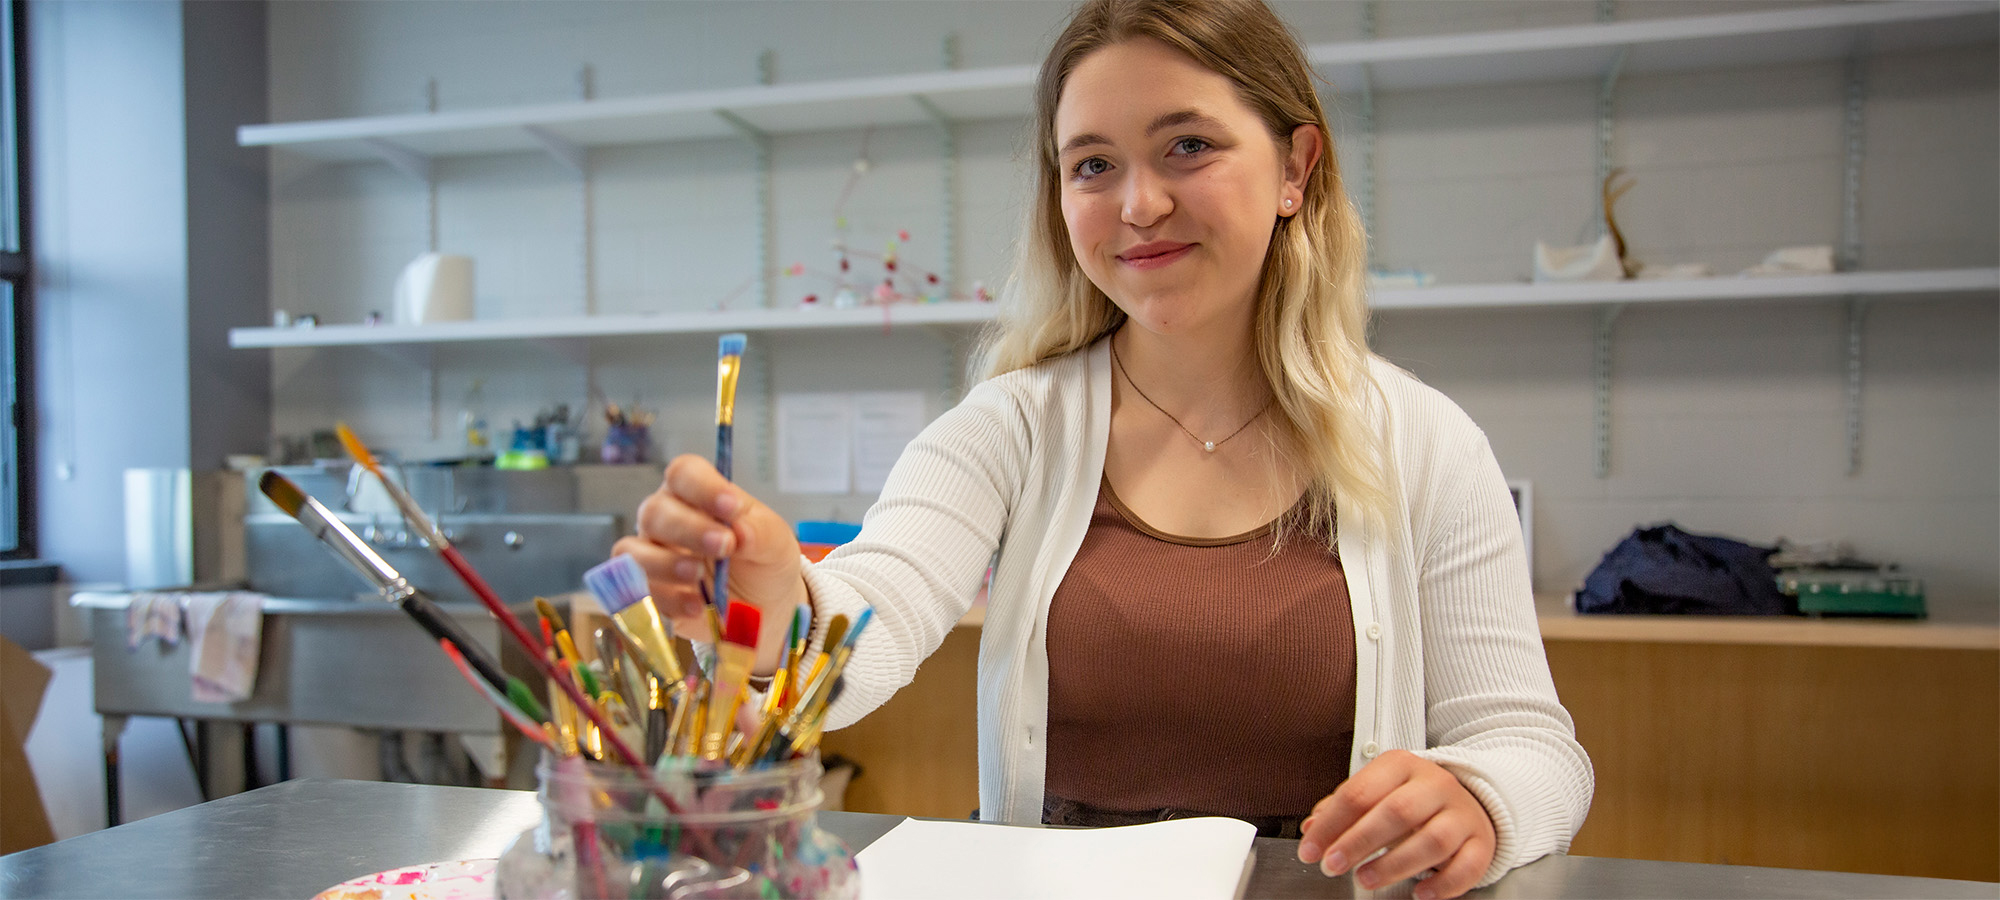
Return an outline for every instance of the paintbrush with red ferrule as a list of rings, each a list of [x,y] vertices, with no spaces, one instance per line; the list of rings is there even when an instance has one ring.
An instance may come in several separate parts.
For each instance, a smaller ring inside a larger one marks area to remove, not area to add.
[[[679,802],[657,782],[645,760],[623,740],[598,708],[580,689],[575,680],[564,675],[543,656],[545,649],[506,608],[491,588],[466,562],[415,504],[398,501],[399,508],[468,586],[516,642],[527,651],[525,655],[540,675],[556,686],[584,716],[604,734],[604,740],[618,760],[632,767],[652,795],[658,798],[676,816],[682,812]],[[378,476],[394,497],[409,498],[398,485],[384,477],[373,456],[352,432],[343,428],[343,443],[362,465]],[[704,846],[708,843],[705,836],[696,833],[689,838]]]
[[[755,662],[755,648],[761,623],[761,611],[753,605],[740,601],[729,602],[724,638],[715,645],[717,658],[705,725],[700,746],[700,757],[709,760],[723,759],[728,736]]]
[[[415,587],[329,510],[276,470],[265,470],[258,483],[261,491],[366,580],[384,598],[402,609],[434,638],[456,645],[473,668],[496,690],[508,691],[508,679],[497,660],[419,590]]]
[[[401,485],[385,474],[373,454],[359,438],[343,424],[337,424],[336,434],[347,451],[382,483],[410,527],[420,535],[466,585],[495,618],[499,620],[515,639],[538,656],[542,648],[505,606],[492,588],[470,565],[463,556]]]

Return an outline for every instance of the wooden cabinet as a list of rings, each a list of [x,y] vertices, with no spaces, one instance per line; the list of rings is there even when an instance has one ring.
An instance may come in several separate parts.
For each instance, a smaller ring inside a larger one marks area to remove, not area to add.
[[[1597,773],[1593,810],[1570,850],[1575,855],[1861,872],[1992,881],[2000,877],[2000,627],[1910,622],[1716,619],[1549,614],[1541,619],[1552,674]],[[825,750],[855,759],[863,769],[846,794],[849,810],[963,819],[977,806],[976,699],[977,628],[961,625],[897,697],[858,724],[826,736]]]

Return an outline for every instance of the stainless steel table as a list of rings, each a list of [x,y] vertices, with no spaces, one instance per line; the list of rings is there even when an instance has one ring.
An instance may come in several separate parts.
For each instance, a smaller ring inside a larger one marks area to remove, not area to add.
[[[345,880],[383,870],[433,861],[496,856],[512,837],[538,819],[539,809],[531,792],[312,779],[284,783],[0,858],[0,898],[303,898]],[[1549,857],[1519,868],[1497,884],[1469,896],[1505,898],[1850,898],[1996,898],[2000,884],[1827,872],[1578,857]],[[1254,898],[1409,897],[1410,882],[1371,892],[1358,888],[1349,877],[1329,878],[1295,859],[1296,841],[1259,838],[1247,896]],[[831,811],[820,815],[820,823],[858,851],[900,822],[901,817]]]

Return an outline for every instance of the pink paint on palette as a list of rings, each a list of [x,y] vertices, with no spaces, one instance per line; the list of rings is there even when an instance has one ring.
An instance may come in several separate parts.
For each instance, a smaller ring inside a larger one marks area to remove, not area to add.
[[[315,896],[314,900],[490,900],[494,895],[493,880],[497,859],[485,858],[430,863],[385,871],[350,880],[329,888]]]

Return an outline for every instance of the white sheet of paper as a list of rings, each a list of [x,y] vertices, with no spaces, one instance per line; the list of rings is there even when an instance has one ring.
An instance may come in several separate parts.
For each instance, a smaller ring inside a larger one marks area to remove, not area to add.
[[[925,395],[919,391],[865,392],[852,394],[854,458],[854,488],[857,493],[876,493],[882,489],[890,471],[908,443],[918,435],[927,423]]]
[[[863,900],[1014,900],[1018,898],[1147,898],[1151,900],[1225,900],[1237,896],[1249,864],[1255,827],[1237,819],[1204,817],[1102,829],[1055,829],[907,819],[857,854]]]
[[[779,489],[782,493],[817,494],[846,494],[850,492],[851,447],[850,426],[852,415],[849,395],[842,393],[780,393],[777,399],[777,421]]]

